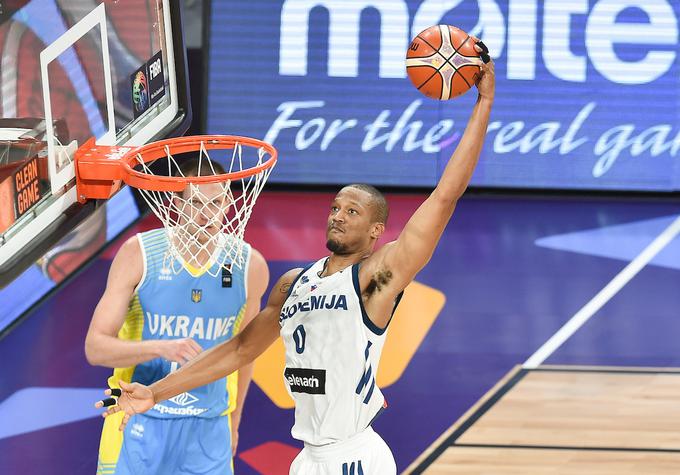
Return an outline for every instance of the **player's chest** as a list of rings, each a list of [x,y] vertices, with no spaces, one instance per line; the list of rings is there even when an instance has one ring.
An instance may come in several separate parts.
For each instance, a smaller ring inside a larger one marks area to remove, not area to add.
[[[166,304],[191,308],[197,305],[204,306],[223,306],[233,303],[239,306],[243,304],[246,296],[244,287],[241,279],[233,279],[226,287],[220,279],[209,277],[193,277],[182,275],[176,276],[170,281],[158,280],[141,289],[140,298],[149,302],[154,302],[158,304]]]
[[[279,320],[282,328],[294,323],[307,322],[318,322],[318,324],[327,324],[356,310],[356,299],[352,285],[344,281],[343,276],[339,275],[321,279],[304,276],[296,283],[281,309]]]

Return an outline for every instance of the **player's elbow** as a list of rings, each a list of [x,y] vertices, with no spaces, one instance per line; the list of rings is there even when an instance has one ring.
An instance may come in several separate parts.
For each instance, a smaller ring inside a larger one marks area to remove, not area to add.
[[[448,211],[454,209],[458,201],[462,196],[465,191],[464,187],[452,186],[445,190],[435,189],[432,194],[432,197],[437,204],[444,210]]]
[[[99,348],[96,341],[96,337],[89,332],[87,336],[86,336],[84,348],[86,359],[89,364],[93,366],[104,366],[101,356],[102,353]]]
[[[100,362],[98,358],[97,359],[97,354],[91,347],[91,346],[86,343],[85,346],[85,353],[86,359],[89,364],[93,366],[99,366]]]

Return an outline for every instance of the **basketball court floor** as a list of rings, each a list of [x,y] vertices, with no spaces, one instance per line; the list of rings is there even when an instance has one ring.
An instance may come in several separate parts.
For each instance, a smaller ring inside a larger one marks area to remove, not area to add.
[[[680,405],[680,353],[678,349],[680,294],[680,245],[677,202],[664,199],[490,196],[470,194],[461,201],[432,259],[410,288],[391,326],[378,377],[390,406],[374,425],[394,451],[399,470],[406,473],[465,474],[587,473],[591,474],[676,473],[680,470]],[[82,345],[92,312],[103,290],[110,262],[121,242],[132,233],[159,225],[153,217],[137,223],[59,290],[52,293],[0,340],[0,474],[94,474],[102,420],[91,404],[100,397],[110,370],[88,366]],[[258,362],[243,417],[235,466],[237,474],[284,474],[301,446],[289,436],[294,414],[282,384],[278,342]],[[260,197],[245,236],[267,258],[273,281],[286,270],[324,256],[324,226],[331,193],[268,191]],[[386,239],[392,239],[425,196],[418,194],[389,194],[392,210]],[[562,326],[571,321],[566,330],[544,347]]]

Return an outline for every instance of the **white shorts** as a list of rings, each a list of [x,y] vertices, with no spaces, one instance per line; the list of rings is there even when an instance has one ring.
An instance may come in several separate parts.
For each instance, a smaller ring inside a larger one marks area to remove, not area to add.
[[[314,446],[306,445],[293,462],[290,468],[290,475],[396,475],[396,464],[392,453],[384,440],[369,426],[367,429],[347,440],[322,446]]]

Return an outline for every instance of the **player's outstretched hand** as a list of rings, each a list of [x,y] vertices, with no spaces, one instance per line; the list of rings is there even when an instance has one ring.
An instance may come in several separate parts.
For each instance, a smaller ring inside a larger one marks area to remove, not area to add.
[[[480,96],[493,100],[495,92],[495,66],[493,61],[488,54],[488,49],[478,38],[471,36],[475,43],[474,48],[480,55],[483,61],[480,62],[481,74],[479,79],[476,84]]]
[[[123,381],[119,381],[120,388],[108,389],[104,392],[109,397],[94,404],[96,408],[107,407],[106,411],[102,413],[103,418],[121,411],[125,412],[119,430],[123,431],[131,416],[137,414],[145,412],[152,408],[155,403],[153,393],[149,387],[138,383],[126,383]]]

